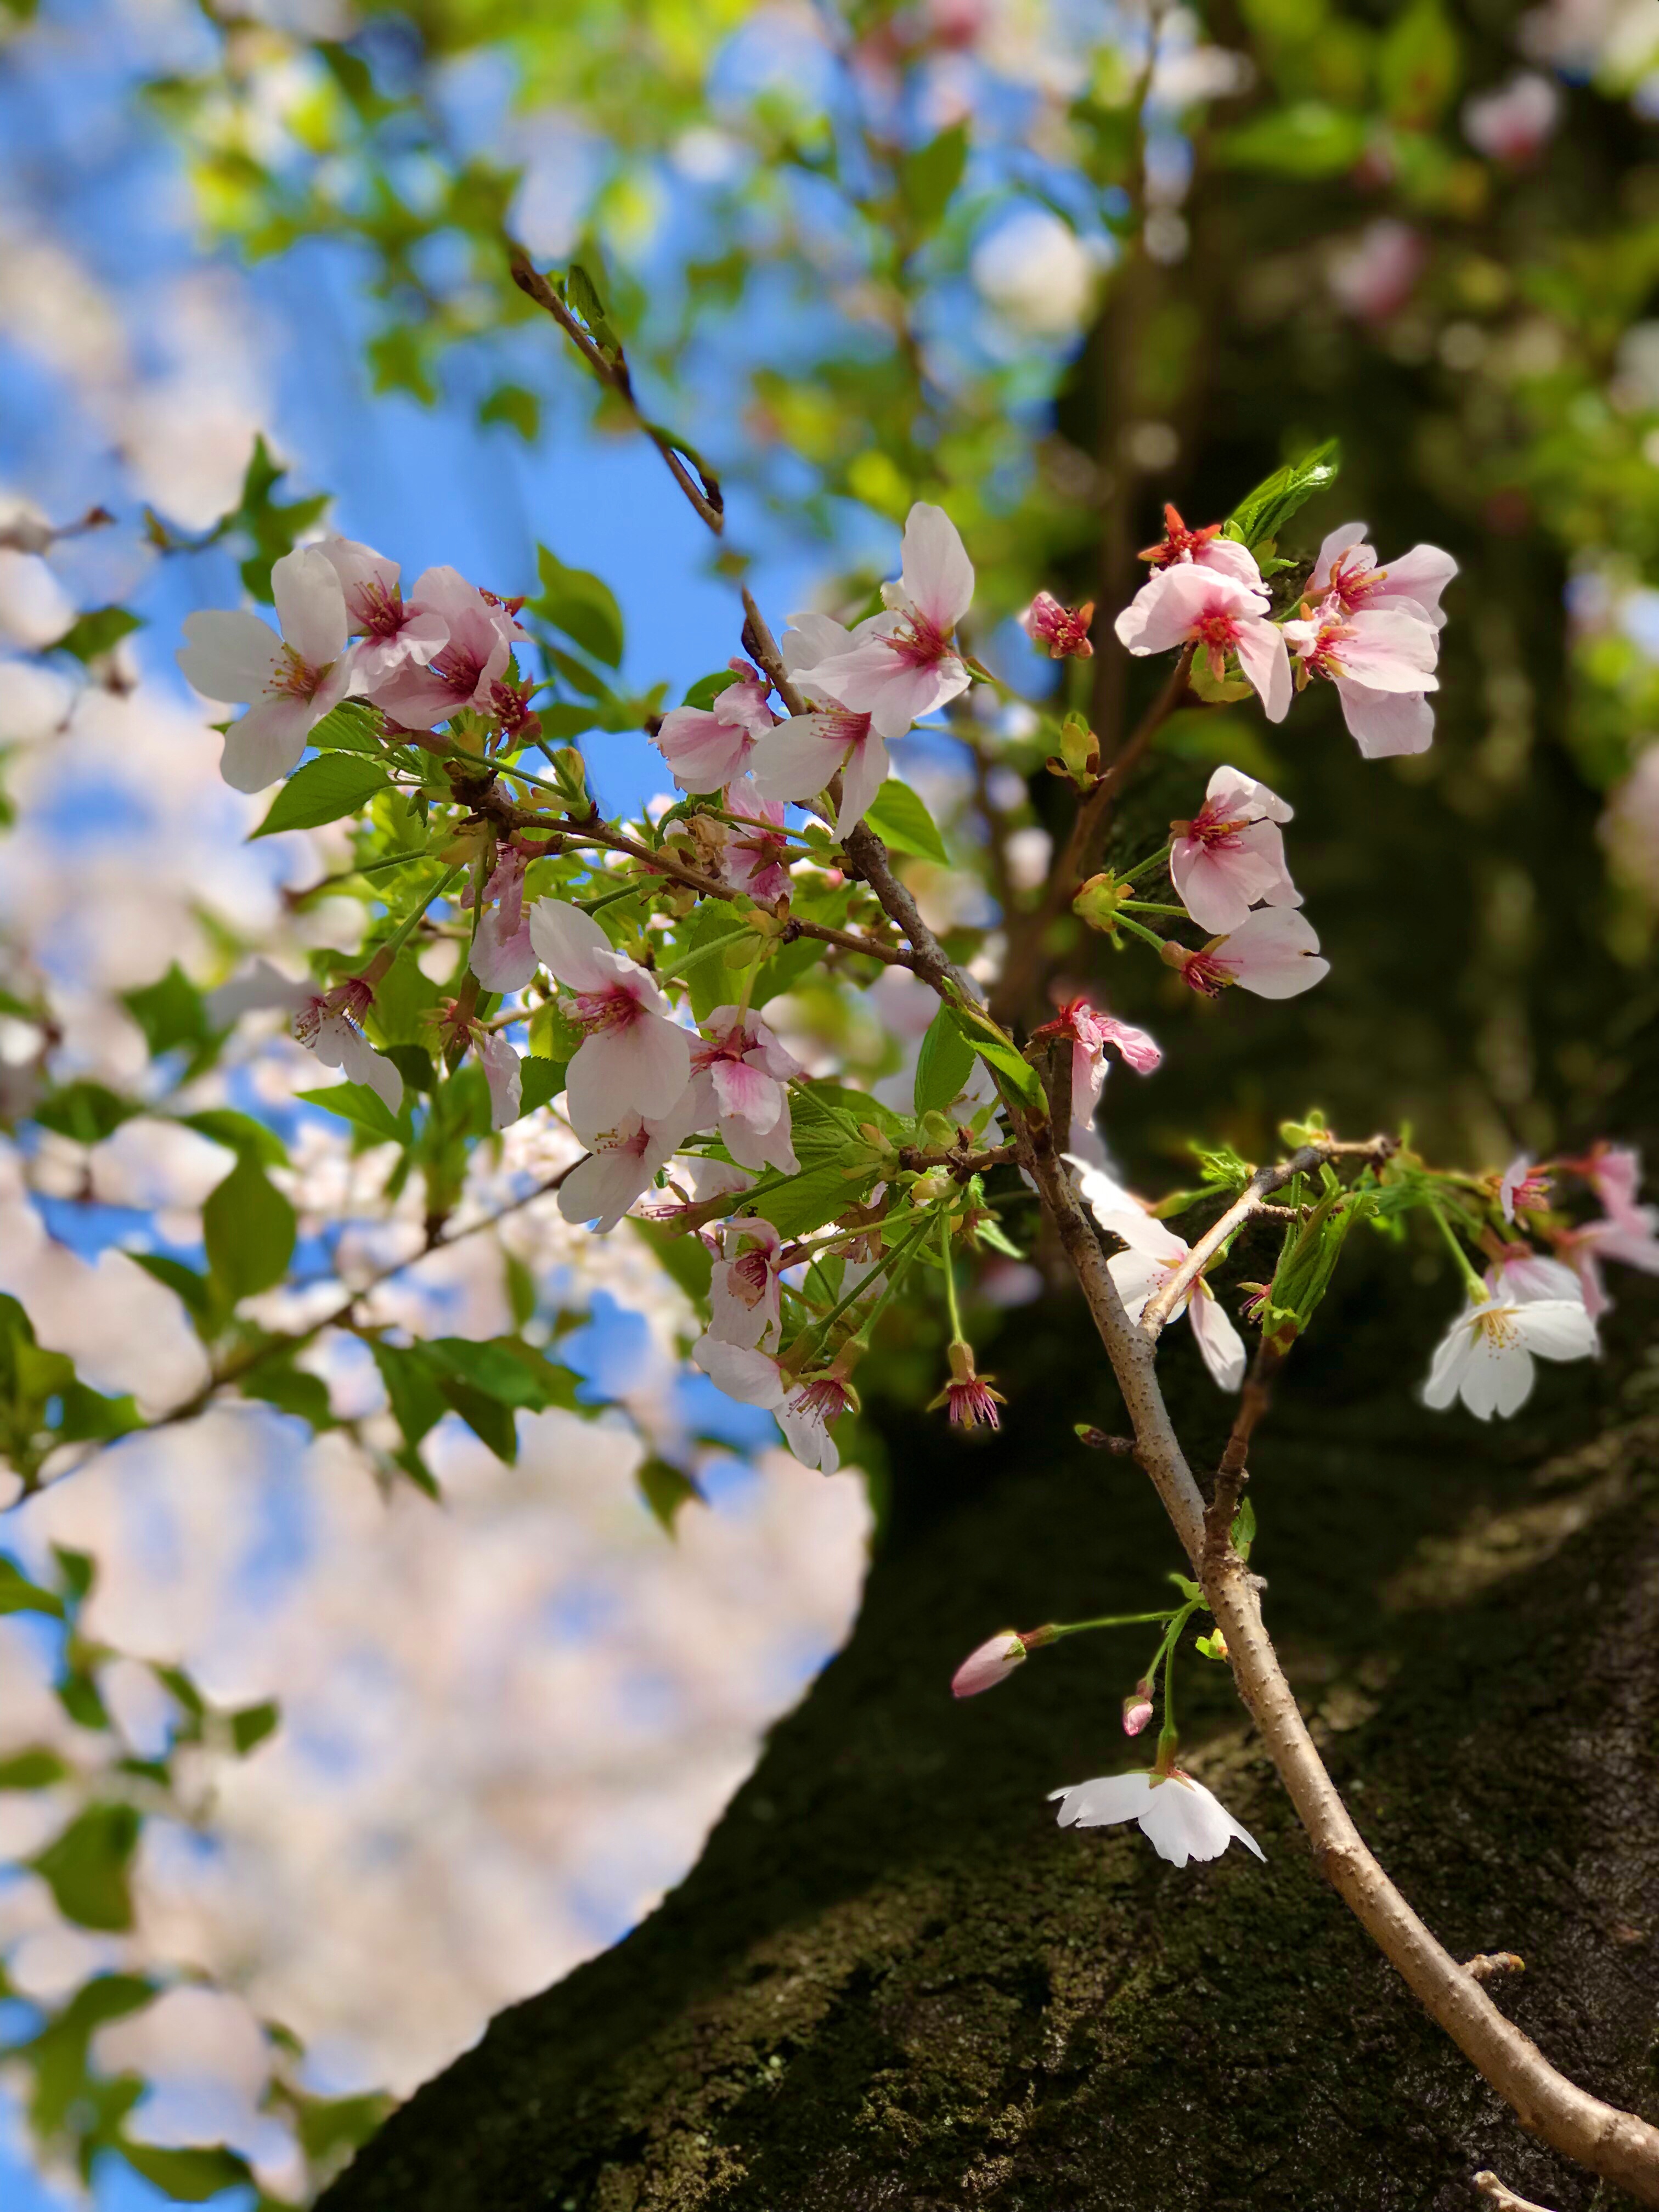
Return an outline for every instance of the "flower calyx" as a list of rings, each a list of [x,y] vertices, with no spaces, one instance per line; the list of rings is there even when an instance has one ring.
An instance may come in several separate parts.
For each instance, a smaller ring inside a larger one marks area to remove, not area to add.
[[[971,1346],[959,1340],[948,1346],[951,1379],[928,1406],[929,1412],[946,1407],[951,1425],[972,1429],[981,1426],[995,1429],[1000,1427],[998,1407],[1006,1403],[1006,1398],[993,1387],[994,1378],[977,1375]]]
[[[1049,774],[1070,780],[1079,794],[1087,795],[1098,780],[1100,750],[1098,738],[1081,716],[1073,712],[1066,716],[1061,725],[1059,754],[1048,758],[1045,764]]]
[[[1120,908],[1136,896],[1134,884],[1105,870],[1086,879],[1071,902],[1073,913],[1089,927],[1109,935],[1118,933]]]

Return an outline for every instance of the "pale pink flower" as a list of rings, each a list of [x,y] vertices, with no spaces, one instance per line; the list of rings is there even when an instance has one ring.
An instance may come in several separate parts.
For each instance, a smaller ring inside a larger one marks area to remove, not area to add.
[[[832,1374],[813,1376],[798,1384],[783,1374],[776,1359],[766,1352],[720,1341],[710,1333],[692,1346],[691,1358],[724,1394],[740,1402],[755,1404],[773,1412],[795,1458],[827,1474],[837,1471],[840,1456],[829,1429],[842,1413],[856,1407],[856,1395],[842,1378]]]
[[[1170,871],[1175,886],[1193,920],[1208,932],[1225,932],[1238,927],[1256,902],[1297,907],[1302,901],[1285,869],[1280,824],[1292,818],[1292,809],[1266,786],[1231,767],[1218,768],[1209,781],[1204,805],[1191,821],[1172,823]]]
[[[590,1152],[567,1173],[558,1192],[559,1210],[571,1224],[592,1223],[598,1234],[608,1233],[651,1185],[694,1126],[681,1095],[667,1115],[649,1119],[635,1111],[622,1111],[611,1126],[589,1138]]]
[[[522,1069],[520,1056],[501,1031],[483,1032],[477,1045],[491,1103],[492,1128],[499,1130],[519,1120],[521,1113]]]
[[[728,827],[722,851],[723,872],[736,890],[769,906],[786,896],[790,887],[788,848],[784,805],[761,796],[752,775],[746,775],[730,785],[726,793],[726,811],[741,817],[745,828]]]
[[[1335,684],[1346,721],[1364,758],[1376,758],[1425,750],[1433,738],[1433,714],[1424,694],[1437,688],[1437,634],[1431,620],[1403,606],[1358,607],[1350,614],[1334,592],[1307,617],[1285,623],[1283,636],[1300,663],[1298,678],[1318,676]]]
[[[1502,1261],[1487,1270],[1484,1279],[1489,1297],[1499,1303],[1553,1301],[1587,1304],[1579,1277],[1571,1267],[1537,1253],[1530,1244],[1517,1243],[1504,1246]]]
[[[1454,1320],[1437,1349],[1424,1393],[1425,1403],[1435,1410],[1447,1409],[1458,1397],[1480,1419],[1513,1414],[1529,1395],[1534,1381],[1534,1356],[1564,1361],[1593,1355],[1598,1348],[1595,1323],[1582,1297],[1528,1298],[1489,1296],[1468,1307]]]
[[[1547,1175],[1535,1171],[1530,1154],[1521,1154],[1511,1162],[1500,1178],[1498,1194],[1500,1207],[1506,1222],[1514,1223],[1517,1212],[1536,1211],[1547,1206],[1551,1187]]]
[[[952,1695],[959,1699],[980,1694],[1006,1680],[1014,1668],[1027,1659],[1027,1647],[1017,1632],[1007,1631],[994,1635],[970,1654],[957,1668],[951,1680]]]
[[[1149,1075],[1161,1064],[1163,1051],[1147,1032],[1094,1008],[1086,999],[1080,997],[1062,1004],[1054,1019],[1039,1026],[1033,1036],[1069,1037],[1072,1041],[1072,1085],[1073,1121],[1086,1123],[1091,1120],[1100,1097],[1107,1072],[1106,1047],[1114,1047],[1136,1073]]]
[[[1212,568],[1265,597],[1266,586],[1255,557],[1243,544],[1223,534],[1224,525],[1216,523],[1189,530],[1173,504],[1164,504],[1165,537],[1159,543],[1141,550],[1138,556],[1158,570],[1182,562]]]
[[[1642,1174],[1640,1153],[1633,1148],[1612,1145],[1598,1141],[1582,1164],[1582,1171],[1612,1221],[1641,1233],[1651,1228],[1654,1219],[1653,1210],[1638,1203]]]
[[[374,1048],[362,1033],[361,1023],[373,1000],[372,988],[355,976],[325,992],[290,978],[262,957],[246,971],[206,995],[209,1018],[216,1024],[233,1023],[246,1012],[271,1008],[292,1014],[295,1037],[325,1066],[341,1069],[349,1080],[372,1089],[392,1115],[398,1113],[403,1101],[404,1082],[397,1066]]]
[[[1375,550],[1365,540],[1368,525],[1355,521],[1340,526],[1325,537],[1306,590],[1310,601],[1335,599],[1345,613],[1389,609],[1414,616],[1439,631],[1448,620],[1440,603],[1442,593],[1459,572],[1455,559],[1442,550],[1421,542],[1388,567],[1379,567]]]
[[[1363,321],[1383,322],[1405,306],[1429,258],[1428,242],[1420,232],[1393,218],[1379,218],[1333,252],[1328,267],[1328,283],[1334,296],[1345,311]]]
[[[204,698],[226,703],[249,702],[248,711],[227,732],[220,771],[230,787],[246,793],[261,791],[297,766],[316,724],[346,696],[354,682],[353,655],[349,652],[345,601],[338,577],[328,559],[315,548],[301,548],[282,557],[273,565],[270,586],[283,634],[279,637],[264,621],[246,610],[209,610],[191,614],[183,623],[187,643],[176,657],[185,678]]]
[[[1115,630],[1121,644],[1139,657],[1191,644],[1206,655],[1213,675],[1220,681],[1229,653],[1236,653],[1242,672],[1257,691],[1269,720],[1283,721],[1291,701],[1291,680],[1284,634],[1266,617],[1270,602],[1264,589],[1252,586],[1220,570],[1193,562],[1178,561],[1157,570],[1116,619]]]
[[[1095,609],[1091,601],[1073,609],[1068,608],[1047,591],[1039,592],[1018,620],[1031,641],[1044,650],[1051,659],[1092,658],[1094,649],[1088,635]]]
[[[369,699],[398,723],[410,728],[430,728],[469,708],[489,714],[496,710],[496,690],[507,672],[514,642],[526,635],[507,608],[470,584],[452,567],[428,568],[417,580],[409,607],[411,616],[438,617],[447,629],[445,643],[423,666],[409,660],[365,688]]]
[[[1101,1226],[1130,1248],[1111,1258],[1107,1266],[1131,1319],[1139,1322],[1146,1304],[1190,1256],[1191,1247],[1166,1224],[1134,1208],[1096,1213]],[[1172,1321],[1187,1312],[1206,1368],[1218,1387],[1233,1391],[1242,1385],[1246,1362],[1245,1347],[1224,1310],[1200,1276],[1183,1295],[1169,1318]]]
[[[349,629],[363,637],[354,659],[356,689],[366,692],[410,664],[423,667],[448,643],[448,623],[436,607],[405,605],[400,591],[400,567],[364,544],[331,535],[315,548],[331,563],[343,587]]]
[[[836,836],[844,838],[864,817],[889,772],[890,760],[884,739],[875,731],[871,714],[842,707],[828,707],[785,720],[757,747],[753,764],[755,787],[768,799],[805,801],[817,797],[838,773],[842,778],[842,794],[835,823]]]
[[[805,1073],[763,1020],[752,1012],[740,1017],[735,1006],[716,1008],[702,1025],[702,1036],[692,1047],[690,1059],[693,1126],[705,1128],[717,1125],[723,1142],[738,1164],[754,1170],[769,1165],[790,1175],[799,1170],[792,1145],[790,1106],[786,1084]]]
[[[1177,1768],[1165,1775],[1143,1771],[1097,1778],[1050,1793],[1050,1802],[1060,1801],[1060,1826],[1108,1826],[1135,1820],[1160,1856],[1180,1869],[1191,1860],[1207,1861],[1218,1856],[1237,1839],[1262,1861],[1266,1856],[1254,1838],[1206,1788]]]
[[[956,527],[941,508],[919,501],[911,507],[903,536],[902,581],[883,586],[888,612],[858,625],[848,647],[800,672],[801,678],[845,708],[869,714],[878,737],[900,737],[920,718],[939,708],[967,688],[971,679],[964,662],[951,643],[953,633],[972,603],[974,571]]]
[[[486,990],[500,994],[517,993],[528,984],[538,963],[524,902],[526,856],[515,847],[507,843],[498,848],[495,864],[484,890],[485,910],[480,915],[470,955],[471,969]]]
[[[702,794],[724,788],[743,775],[758,740],[774,727],[777,719],[767,703],[769,685],[746,661],[735,660],[730,664],[738,679],[717,696],[710,710],[681,706],[665,715],[654,739],[681,790]]]
[[[1316,985],[1329,971],[1329,963],[1319,956],[1319,941],[1309,921],[1298,911],[1282,906],[1254,909],[1237,929],[1194,953],[1166,939],[1163,957],[1180,972],[1188,987],[1206,996],[1218,996],[1224,988],[1236,984],[1271,1000],[1291,998]]]
[[[1553,135],[1558,125],[1562,104],[1559,87],[1553,80],[1534,71],[1518,71],[1499,88],[1467,99],[1461,113],[1465,136],[1476,150],[1510,167],[1522,167],[1534,161]]]
[[[1633,1206],[1616,1217],[1552,1233],[1552,1241],[1559,1257],[1573,1272],[1580,1283],[1585,1304],[1593,1319],[1611,1309],[1612,1303],[1602,1273],[1603,1262],[1610,1261],[1659,1275],[1659,1210],[1650,1206]]]
[[[725,1224],[720,1233],[720,1254],[711,1271],[709,1337],[744,1347],[775,1350],[781,1328],[780,1256],[783,1242],[774,1225],[762,1218],[751,1217]]]
[[[531,910],[529,927],[535,951],[556,978],[574,994],[571,1012],[586,1034],[569,1065],[566,1085],[571,1124],[585,1141],[632,1115],[654,1121],[670,1114],[687,1088],[690,1072],[690,1043],[686,1033],[669,1018],[668,1004],[656,981],[632,959],[616,951],[594,918],[561,901],[543,897]]]
[[[1000,1425],[998,1408],[1007,1401],[993,1386],[994,1377],[977,1374],[971,1346],[961,1340],[952,1342],[949,1348],[951,1378],[928,1407],[929,1412],[945,1407],[951,1425],[972,1429],[983,1426],[997,1431]]]

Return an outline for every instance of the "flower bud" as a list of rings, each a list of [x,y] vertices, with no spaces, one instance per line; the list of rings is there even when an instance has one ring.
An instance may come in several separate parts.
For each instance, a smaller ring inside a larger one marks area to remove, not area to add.
[[[1109,872],[1102,872],[1086,880],[1073,900],[1073,910],[1089,927],[1109,933],[1117,931],[1119,909],[1125,901],[1133,896],[1133,887]]]
[[[1086,793],[1097,779],[1100,757],[1098,739],[1080,716],[1068,713],[1061,726],[1060,755],[1049,757],[1045,764],[1051,774],[1069,778],[1080,793]]]
[[[1126,1735],[1133,1737],[1143,1731],[1154,1716],[1149,1682],[1144,1678],[1137,1683],[1133,1692],[1124,1698],[1122,1705],[1122,1726]]]
[[[1007,1630],[993,1636],[969,1655],[958,1668],[951,1680],[952,1693],[957,1699],[976,1695],[998,1685],[1028,1656],[1027,1645],[1018,1632]]]

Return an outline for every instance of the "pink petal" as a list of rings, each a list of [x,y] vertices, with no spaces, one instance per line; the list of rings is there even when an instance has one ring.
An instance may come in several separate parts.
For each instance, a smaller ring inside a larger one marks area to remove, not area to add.
[[[1329,963],[1318,956],[1318,939],[1303,915],[1287,907],[1268,907],[1252,912],[1243,925],[1216,946],[1211,957],[1232,972],[1237,983],[1258,995],[1274,1000],[1295,996],[1317,984],[1329,970]]]
[[[1264,620],[1248,620],[1243,624],[1236,648],[1241,671],[1256,690],[1268,720],[1277,723],[1284,720],[1291,705],[1293,687],[1285,635],[1278,627]]]
[[[1346,722],[1364,758],[1371,759],[1415,754],[1426,750],[1433,740],[1435,714],[1424,693],[1400,693],[1375,690],[1342,676],[1334,681]]]
[[[297,549],[279,559],[271,568],[271,590],[285,641],[308,666],[320,667],[337,659],[344,651],[348,636],[344,599],[339,578],[329,559],[316,547]]]
[[[889,755],[883,737],[873,732],[854,746],[842,772],[842,797],[836,823],[836,836],[844,839],[863,818],[889,772]]]
[[[535,902],[530,912],[529,927],[535,951],[556,979],[581,992],[599,990],[612,978],[615,970],[609,963],[615,949],[595,919],[572,905],[547,896]]]
[[[1397,610],[1359,610],[1348,618],[1352,635],[1340,637],[1333,654],[1343,675],[1373,690],[1419,695],[1438,687],[1433,672],[1439,650],[1437,633],[1429,624]]]
[[[915,607],[940,632],[948,635],[969,611],[975,587],[975,573],[957,528],[941,507],[917,501],[908,512],[902,545],[902,579],[904,591]]]
[[[183,627],[187,643],[175,656],[185,679],[204,698],[229,704],[257,700],[264,692],[279,663],[281,641],[267,623],[246,610],[204,610],[185,617]]]
[[[803,801],[816,797],[839,769],[848,750],[846,736],[837,732],[838,718],[833,714],[813,714],[787,719],[757,743],[749,765],[756,789],[769,801]]]
[[[774,1127],[783,1108],[783,1093],[779,1085],[764,1070],[744,1060],[723,1060],[714,1062],[711,1073],[722,1126],[728,1116],[743,1120],[759,1135]]]
[[[1312,600],[1322,597],[1329,590],[1332,568],[1340,555],[1363,544],[1369,526],[1362,521],[1343,525],[1323,538],[1316,562],[1310,579],[1306,595]],[[1373,549],[1364,545],[1364,557],[1346,566],[1364,570],[1376,567],[1376,556]]]
[[[654,741],[682,790],[702,793],[721,788],[742,772],[756,742],[744,725],[723,720],[712,713],[682,706],[665,715]]]

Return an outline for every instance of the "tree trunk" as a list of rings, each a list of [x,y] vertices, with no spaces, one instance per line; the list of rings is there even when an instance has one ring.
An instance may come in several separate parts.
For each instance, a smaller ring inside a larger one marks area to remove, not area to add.
[[[1558,2212],[1611,2212],[1622,2200],[1532,2141],[1416,2005],[1317,1875],[1288,1806],[1242,1723],[1225,1668],[1187,1657],[1178,1682],[1192,1766],[1257,1835],[1267,1854],[1174,1870],[1135,1832],[1060,1832],[1043,1797],[1054,1786],[1138,1762],[1118,1730],[1118,1702],[1145,1664],[1149,1631],[1109,1632],[1038,1653],[1000,1693],[958,1706],[947,1692],[953,1664],[992,1629],[1156,1604],[1158,1577],[1180,1560],[1134,1462],[1086,1452],[1069,1435],[1079,1388],[1101,1372],[1074,1300],[1014,1317],[1023,1351],[1009,1432],[982,1451],[895,1415],[893,1507],[853,1641],[773,1738],[685,1882],[623,1944],[495,2021],[481,2045],[410,2100],[325,2197],[326,2212],[852,2211],[984,2206],[991,2212],[1398,2212],[1473,2205],[1469,2176],[1485,2166]],[[1400,1368],[1426,1327],[1368,1254],[1290,1376],[1254,1457],[1267,1618],[1364,1834],[1432,1927],[1459,1954],[1517,1952],[1526,1968],[1488,1986],[1568,2075],[1610,2100],[1659,2118],[1653,1962],[1659,1927],[1659,1530],[1652,1506],[1659,1441],[1651,1368],[1632,1374],[1643,1316],[1627,1307],[1607,1369],[1551,1371],[1526,1435],[1421,1413]],[[1160,1358],[1199,1463],[1226,1418],[1177,1332]]]

